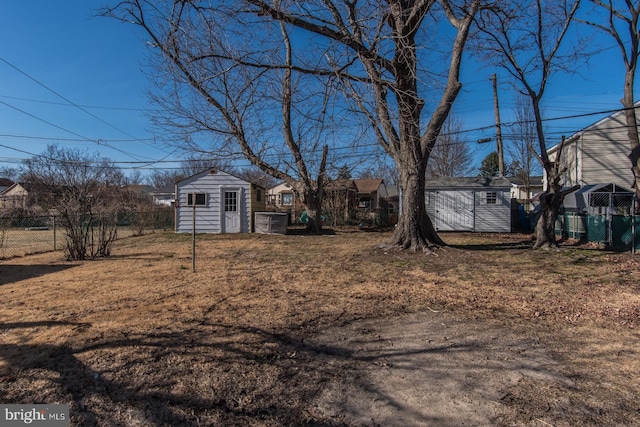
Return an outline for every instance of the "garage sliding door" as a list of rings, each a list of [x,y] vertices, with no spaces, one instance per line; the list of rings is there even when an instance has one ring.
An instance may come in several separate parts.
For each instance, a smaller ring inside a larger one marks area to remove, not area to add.
[[[474,231],[474,192],[472,191],[438,191],[436,197],[436,229],[440,231]]]

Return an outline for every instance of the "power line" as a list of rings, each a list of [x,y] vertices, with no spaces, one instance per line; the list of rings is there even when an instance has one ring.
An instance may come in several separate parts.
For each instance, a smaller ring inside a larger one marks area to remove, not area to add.
[[[101,140],[97,140],[86,137],[75,132],[53,123],[35,115],[25,111],[19,108],[9,104],[3,101],[0,101],[0,104],[4,105],[19,112],[42,122],[51,126],[78,137],[79,138],[84,141],[94,142],[98,145],[105,145],[113,149],[134,159],[141,160],[133,154],[117,148],[112,146],[108,144],[103,144]]]
[[[0,56],[0,60],[18,72],[53,94],[65,101],[67,104],[72,106],[76,108],[95,119],[112,128],[132,138],[136,138],[131,135],[106,121],[92,113],[83,107],[70,100],[58,92],[52,89],[16,66]]]
[[[132,165],[128,167],[119,167],[125,169],[155,170],[159,168],[148,167],[154,164],[172,164],[193,161],[217,161],[221,160],[240,161],[246,161],[241,152],[232,152],[227,155],[207,158],[203,159],[167,159],[168,155],[159,160],[145,161],[137,159],[134,161],[110,161],[115,165]],[[331,149],[333,154],[339,156],[339,159],[363,158],[384,155],[386,154],[382,151],[376,152],[362,152],[354,151],[353,147],[344,146]],[[608,110],[542,119],[545,121],[556,121],[566,119],[571,119],[588,117],[596,115],[609,114],[625,111],[627,109],[624,108],[620,109]],[[493,125],[479,127],[441,134],[442,137],[458,135],[464,133],[475,132],[490,129],[494,127]],[[534,123],[533,119],[532,120],[516,121],[503,123],[504,126],[513,126],[519,124]],[[459,140],[446,143],[450,145],[477,143],[477,140]],[[2,147],[33,156],[38,156],[30,152],[1,144],[0,145]],[[360,144],[358,148],[372,148],[381,149],[380,145],[377,143]],[[33,136],[0,134],[0,137],[41,138]],[[608,130],[627,129],[626,123],[618,126],[613,126],[605,128]],[[264,159],[277,158],[282,155],[279,153],[269,153],[263,157]],[[61,129],[80,137],[80,140],[91,140],[68,130],[62,128]],[[512,140],[518,135],[514,133],[509,133],[505,136]],[[549,132],[546,135],[561,134],[561,132],[555,131]],[[349,151],[348,153],[336,154],[342,151]],[[309,150],[306,155],[313,153],[315,151]],[[11,108],[15,108],[1,101],[0,103],[10,106]],[[179,148],[176,148],[170,155],[175,153]],[[165,169],[181,169],[179,168],[162,168]],[[248,167],[252,164],[250,164],[241,167]],[[50,124],[56,127],[60,127],[54,124]],[[48,159],[52,161],[56,161],[56,159]],[[640,107],[636,105],[633,109]],[[35,117],[40,120],[45,120]]]
[[[26,139],[30,139],[46,141],[48,140],[53,141],[57,141],[78,142],[87,141],[87,138],[84,137],[80,138],[73,138],[51,137],[29,135],[7,134],[0,134],[0,137],[11,138]],[[141,139],[103,139],[101,138],[96,141],[105,142],[110,142],[114,143],[119,142],[137,142]],[[146,141],[152,141],[155,139],[147,138]]]
[[[0,95],[0,98],[3,98],[43,104],[63,106],[74,106],[67,103],[39,100],[27,98],[19,97],[4,95]],[[125,111],[132,111],[145,112],[146,110],[141,108],[123,107],[97,106],[81,105],[79,106],[83,108],[98,109],[108,110]]]
[[[121,133],[133,139],[151,147],[158,149],[157,147],[154,147],[143,140],[139,139],[125,131],[95,115],[82,106],[70,100],[58,92],[54,90],[19,68],[2,57],[0,57],[0,61],[1,61],[37,84],[56,96],[65,101],[67,104],[76,108],[93,118]],[[37,117],[27,113],[2,101],[0,101],[3,104],[29,115],[32,117],[37,118]],[[137,158],[133,154],[122,151],[114,147],[110,147],[127,155],[133,158]],[[49,122],[46,123],[54,126],[60,129],[64,129]],[[77,136],[77,133],[69,132]],[[87,138],[87,140],[97,142],[88,138]]]

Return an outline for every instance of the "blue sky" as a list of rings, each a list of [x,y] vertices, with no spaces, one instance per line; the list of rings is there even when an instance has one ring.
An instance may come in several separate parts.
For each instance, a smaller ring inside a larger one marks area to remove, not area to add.
[[[178,158],[171,148],[153,141],[150,122],[144,111],[152,108],[145,95],[147,79],[143,72],[147,51],[141,35],[134,26],[124,24],[112,19],[95,17],[96,11],[105,3],[101,0],[65,0],[61,2],[34,0],[26,2],[9,0],[0,3],[0,166],[15,167],[19,160],[41,152],[50,143],[96,151],[128,168],[152,161]],[[591,59],[589,67],[577,76],[553,77],[544,102],[546,118],[575,115],[619,108],[622,91],[623,71],[617,50],[610,49]],[[467,129],[490,127],[494,124],[493,99],[490,77],[496,70],[479,68],[468,60],[463,67],[463,90],[455,106],[455,112]],[[570,135],[605,116],[601,115],[577,119],[548,122],[551,135]],[[464,139],[469,141],[478,162],[494,148],[494,144],[479,145],[474,142],[481,138],[494,136],[493,128],[467,133]],[[506,84],[500,91],[501,119],[506,123],[512,118],[513,96]],[[172,164],[158,163],[151,167],[170,167]],[[612,46],[606,40],[602,46]]]
[[[62,146],[77,147],[91,151],[99,150],[102,155],[118,161],[154,161],[169,155],[170,149],[153,143],[149,121],[144,112],[151,107],[144,93],[147,81],[142,69],[145,60],[146,50],[142,38],[135,33],[136,28],[108,18],[94,17],[101,1],[66,0],[62,2],[40,1],[19,2],[7,1],[0,4],[0,143],[0,163],[30,156],[26,153],[41,153],[49,143],[56,142]],[[7,146],[27,152],[11,150]]]

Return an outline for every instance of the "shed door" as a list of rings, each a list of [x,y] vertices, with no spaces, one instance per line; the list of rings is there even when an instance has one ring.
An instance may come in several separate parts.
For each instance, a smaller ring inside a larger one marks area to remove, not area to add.
[[[223,198],[222,208],[223,210],[223,232],[228,233],[238,233],[241,231],[240,212],[240,195],[238,190],[225,190],[222,192]]]
[[[474,231],[474,193],[471,189],[466,191],[438,191],[436,203],[436,229],[442,231]]]

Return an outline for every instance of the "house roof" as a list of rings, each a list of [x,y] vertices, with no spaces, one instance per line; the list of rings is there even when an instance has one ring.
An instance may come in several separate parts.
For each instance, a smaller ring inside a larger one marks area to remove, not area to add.
[[[159,189],[152,192],[150,193],[153,195],[170,195],[168,194],[174,195],[175,193],[175,184],[169,184]]]
[[[430,179],[426,180],[425,187],[429,189],[460,188],[494,188],[498,187],[503,188],[511,188],[512,185],[509,179],[504,177],[440,177],[438,178]]]
[[[340,180],[336,180],[332,181],[325,186],[325,190],[331,191],[352,189],[351,188],[355,189],[356,187],[354,180],[350,179],[338,179]]]
[[[397,185],[391,185],[386,187],[387,194],[387,198],[398,197],[399,195],[399,189]]]
[[[126,185],[125,188],[134,191],[146,194],[149,194],[155,192],[155,188],[149,185],[140,184],[137,184],[133,185]]]
[[[372,193],[378,190],[378,188],[384,183],[383,179],[379,178],[377,179],[357,179],[353,180],[359,193]]]
[[[288,184],[284,182],[282,182],[270,188],[267,191],[272,194],[286,192],[293,192],[293,188]]]
[[[529,177],[530,186],[540,186],[540,188],[543,184],[543,176],[533,176]],[[507,178],[512,184],[520,186],[524,185],[524,180],[520,177],[509,177]]]
[[[237,178],[238,179],[256,186],[257,187],[264,189],[264,186],[260,184],[257,184],[246,179],[240,177],[234,174],[229,173],[224,171],[217,168],[209,168],[197,173],[190,176],[177,181],[176,186],[183,182],[191,179],[197,176],[204,175],[209,173],[214,174],[220,173]]]
[[[0,193],[2,192],[13,185],[14,183],[13,181],[5,178],[0,178]]]
[[[18,183],[14,181],[10,186],[6,187],[1,187],[0,185],[0,194],[3,195],[8,195],[13,191],[17,189],[18,192],[20,188],[21,189],[26,192],[26,189]]]

